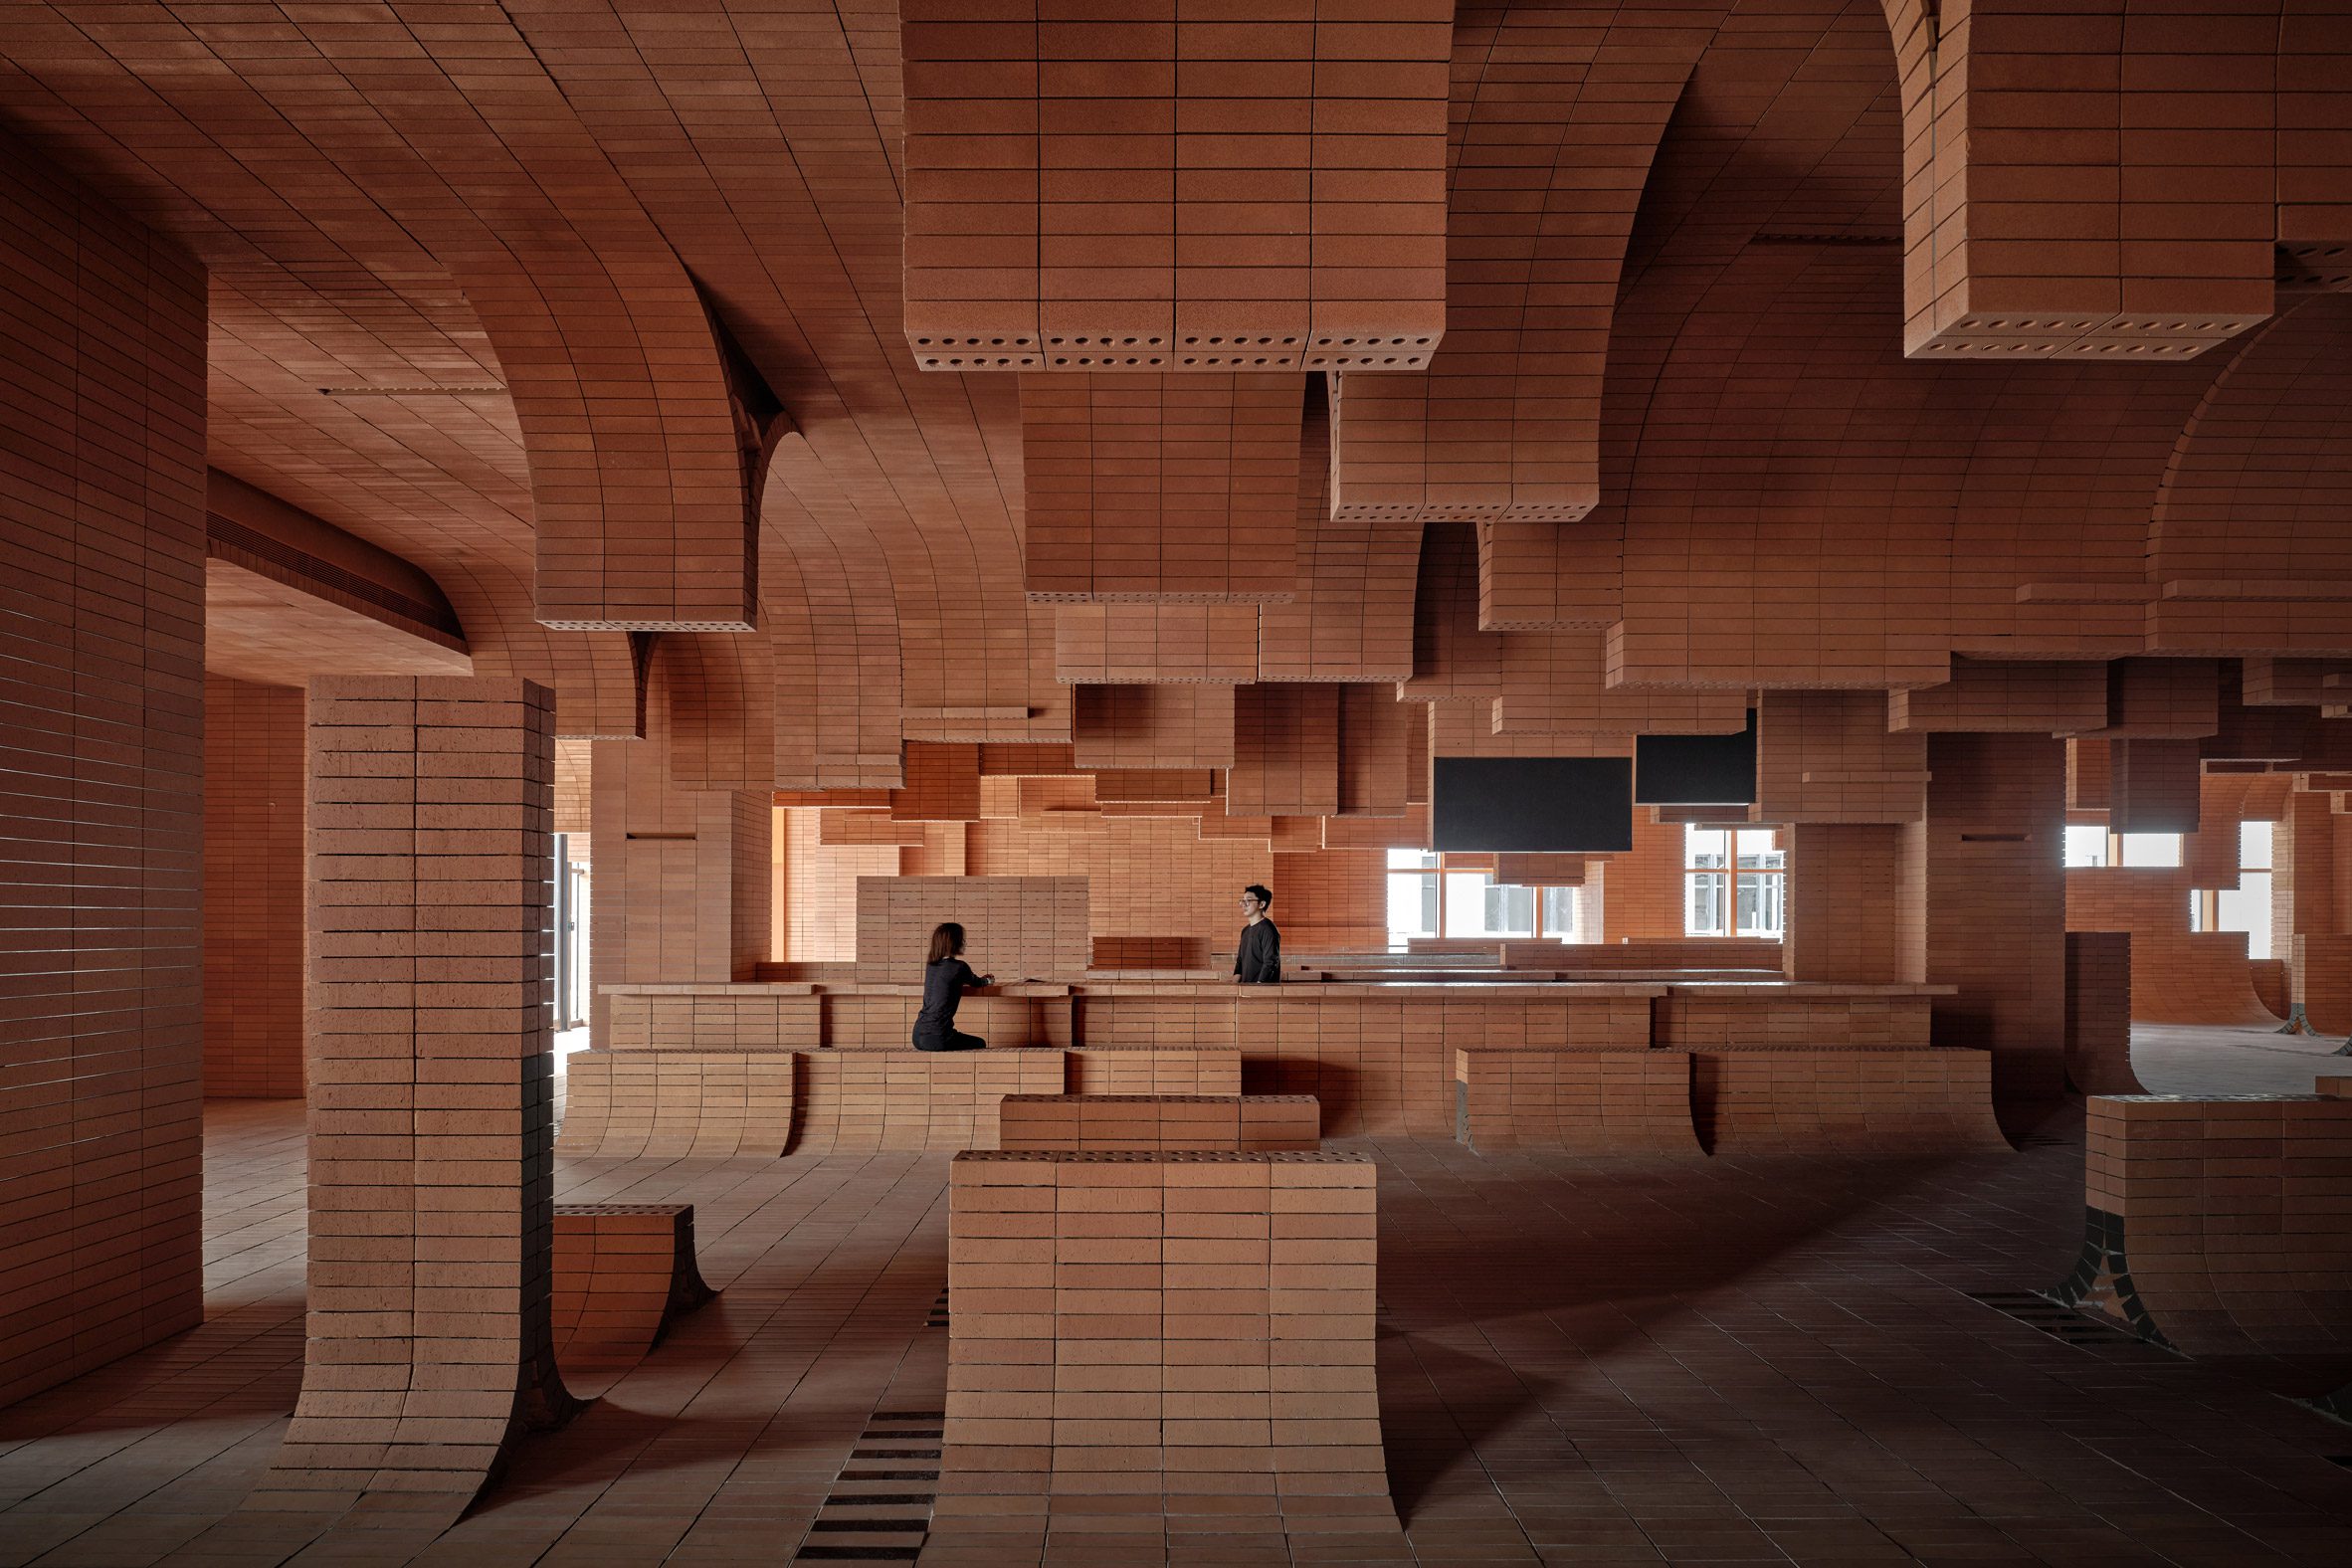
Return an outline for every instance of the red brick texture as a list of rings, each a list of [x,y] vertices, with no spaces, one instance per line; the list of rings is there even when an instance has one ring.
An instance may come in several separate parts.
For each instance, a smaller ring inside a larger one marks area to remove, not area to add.
[[[305,695],[299,687],[256,685],[208,674],[205,684],[204,943],[204,1091],[208,1097],[293,1097],[303,1089]]]
[[[1258,1497],[1285,1511],[1317,1513],[1319,1529],[1392,1526],[1374,1368],[1376,1167],[1366,1154],[1061,1153],[963,1153],[952,1166],[949,1256],[950,1327],[946,1428],[933,1543],[1015,1546],[1115,1496],[1128,1509],[1187,1511],[1192,1497]]]
[[[999,1103],[999,1147],[1006,1150],[1089,1152],[1153,1152],[1179,1150],[1218,1150],[1232,1152],[1311,1152],[1319,1149],[1319,1108],[1311,1096],[1167,1094],[1063,1093],[1006,1095]]]
[[[2332,1391],[2352,1372],[2352,1231],[2344,1222],[2345,1162],[2352,1149],[2352,1099],[2328,1095],[2191,1097],[2134,1095],[2091,1097],[2085,1188],[2088,1230],[2082,1257],[2058,1294],[2194,1356],[2253,1362],[2255,1375],[2283,1390],[2307,1395]]]
[[[398,1492],[454,1518],[498,1470],[525,1426],[563,1419],[573,1406],[557,1372],[551,1335],[553,1077],[550,1047],[552,693],[524,682],[343,677],[316,681],[309,694],[310,1197],[307,1340],[302,1387],[279,1462],[261,1489],[303,1511],[340,1510],[368,1497]]]
[[[200,1130],[204,1030],[201,932],[206,277],[186,255],[68,180],[15,140],[0,137],[0,320],[9,362],[0,415],[0,646],[10,676],[0,687],[0,766],[7,776],[0,899],[9,909],[6,1023],[0,1026],[0,1121],[11,1198],[0,1242],[0,1403],[7,1403],[193,1325],[201,1318]]]

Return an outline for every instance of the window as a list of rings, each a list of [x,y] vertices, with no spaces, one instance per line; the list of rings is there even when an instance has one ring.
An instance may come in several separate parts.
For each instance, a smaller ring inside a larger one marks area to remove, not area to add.
[[[1685,826],[1685,934],[1780,938],[1785,924],[1786,852],[1774,847],[1774,829],[1721,829]]]
[[[1461,939],[1551,937],[1568,938],[1574,930],[1574,888],[1496,883],[1490,872],[1444,871],[1439,855],[1408,848],[1387,851],[1388,937],[1391,950],[1403,950],[1411,939],[1441,937]]]
[[[2110,864],[2108,852],[2108,833],[2104,825],[2068,825],[2063,830],[2063,865],[2070,869],[2102,868]]]
[[[2156,869],[2179,868],[2183,863],[2183,836],[2176,833],[2112,833],[2103,825],[2068,825],[2063,831],[2063,865],[2070,870],[2119,867],[2129,869]]]
[[[1549,886],[1542,889],[1542,930],[1545,935],[1573,939],[1575,924],[1576,887]]]
[[[1410,937],[1435,937],[1440,931],[1438,857],[1434,854],[1410,849],[1390,849],[1387,854],[1388,929],[1391,949],[1401,949]]]
[[[2248,937],[2248,957],[2261,960],[2272,956],[2271,896],[2272,881],[2273,825],[2265,820],[2241,823],[2239,887],[2190,890],[2190,928],[2195,931],[2244,932]]]
[[[1488,934],[1531,937],[1535,934],[1535,890],[1532,886],[1495,884],[1490,882],[1484,887],[1485,901],[1483,930]]]

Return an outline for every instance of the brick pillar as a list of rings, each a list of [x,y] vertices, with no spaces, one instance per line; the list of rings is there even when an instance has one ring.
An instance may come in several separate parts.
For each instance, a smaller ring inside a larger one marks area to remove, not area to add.
[[[1783,953],[1785,974],[1794,981],[1886,982],[1918,979],[1912,943],[1904,940],[1903,922],[1917,913],[1902,906],[1904,828],[1895,824],[1800,824],[1782,830],[1789,835],[1787,913]]]
[[[369,1493],[403,1492],[420,1528],[456,1515],[491,1476],[524,1426],[559,1421],[572,1407],[555,1370],[550,1332],[552,1202],[551,915],[552,692],[520,680],[320,678],[309,697],[310,987],[309,1291],[304,1382],[270,1493],[281,1507],[333,1512]]]
[[[0,1406],[198,1324],[201,1319],[201,853],[204,612],[205,278],[199,265],[52,171],[36,151],[0,132],[0,304],[9,370],[0,390],[0,903],[6,922],[0,1029]]]
[[[260,685],[208,674],[205,685],[205,800],[203,850],[207,896],[204,912],[204,1090],[212,1097],[295,1097],[303,1093],[305,697],[302,688]]]
[[[1985,1047],[1994,1052],[1994,1089],[1998,1098],[2048,1098],[2063,1092],[2065,1025],[2065,898],[2061,844],[2067,774],[2065,742],[2042,735],[1961,733],[1929,736],[1927,819],[1906,829],[1906,898],[1917,913],[1906,916],[1926,982],[1958,986],[1958,994],[1934,1004],[1933,1039],[1937,1045]]]
[[[591,1005],[592,1041],[601,1048],[608,1038],[604,984],[746,980],[769,953],[773,887],[771,795],[767,792],[686,791],[669,782],[667,742],[650,739],[598,741],[591,748],[591,837],[595,848],[590,972],[598,992]]]

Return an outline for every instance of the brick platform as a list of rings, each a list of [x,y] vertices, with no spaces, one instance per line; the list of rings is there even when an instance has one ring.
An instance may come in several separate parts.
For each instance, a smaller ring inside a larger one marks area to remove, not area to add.
[[[1290,1529],[1312,1514],[1333,1530],[1391,1524],[1374,1368],[1375,1165],[1360,1154],[1080,1154],[978,1152],[958,1156],[952,1168],[949,1261],[951,1315],[944,1457],[927,1560],[946,1563],[980,1547],[1029,1552],[1070,1515],[1159,1516],[1189,1509],[1197,1499],[1261,1499],[1281,1509]]]
[[[1006,1150],[1087,1152],[1195,1150],[1242,1152],[1314,1151],[1319,1148],[1319,1107],[1312,1096],[1068,1093],[1007,1095],[1001,1102],[999,1147]]]
[[[1546,1147],[1579,1154],[1700,1154],[1691,1114],[1691,1060],[1687,1052],[1599,1052],[1464,1049],[1456,1052],[1457,1138],[1482,1152],[1515,1147]]]

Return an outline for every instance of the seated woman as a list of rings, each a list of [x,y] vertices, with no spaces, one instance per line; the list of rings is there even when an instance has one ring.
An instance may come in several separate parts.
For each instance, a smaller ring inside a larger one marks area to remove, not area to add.
[[[945,922],[936,926],[931,936],[923,986],[923,1000],[912,1030],[912,1046],[920,1051],[951,1051],[985,1049],[985,1040],[954,1030],[953,1023],[964,989],[993,983],[993,975],[976,975],[961,957],[965,942],[965,930],[959,923]]]

